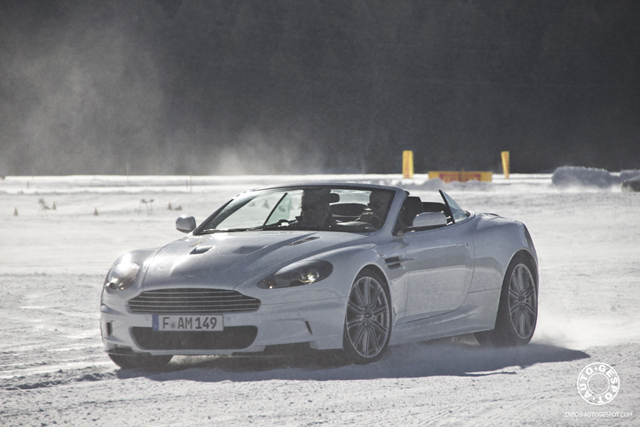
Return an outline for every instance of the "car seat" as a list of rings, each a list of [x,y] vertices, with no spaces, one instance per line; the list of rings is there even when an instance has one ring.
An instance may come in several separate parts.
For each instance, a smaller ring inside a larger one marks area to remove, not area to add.
[[[409,196],[404,201],[400,215],[401,222],[407,227],[411,227],[413,220],[419,213],[425,212],[420,198],[413,196]]]

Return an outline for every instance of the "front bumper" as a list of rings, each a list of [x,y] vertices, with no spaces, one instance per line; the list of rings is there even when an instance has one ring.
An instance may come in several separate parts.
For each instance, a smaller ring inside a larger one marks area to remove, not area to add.
[[[131,313],[125,305],[102,303],[101,308],[101,327],[103,343],[106,351],[113,354],[145,353],[155,355],[228,355],[236,353],[256,353],[263,352],[267,346],[306,343],[314,350],[342,349],[345,311],[347,302],[347,298],[332,298],[305,302],[292,302],[273,304],[262,304],[258,310],[250,312],[224,314],[224,330],[220,332],[160,332],[152,330],[152,314]],[[202,313],[210,316],[218,313]]]

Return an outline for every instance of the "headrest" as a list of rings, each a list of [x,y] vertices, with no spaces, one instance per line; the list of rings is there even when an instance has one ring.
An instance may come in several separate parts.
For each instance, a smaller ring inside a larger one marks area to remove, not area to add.
[[[340,198],[339,194],[331,193],[329,188],[319,188],[317,189],[310,189],[304,190],[302,197],[302,205],[309,204],[323,204],[334,203],[338,202]]]
[[[423,206],[420,197],[410,196],[405,199],[404,204],[405,208],[409,211],[415,215],[415,214],[423,212]]]

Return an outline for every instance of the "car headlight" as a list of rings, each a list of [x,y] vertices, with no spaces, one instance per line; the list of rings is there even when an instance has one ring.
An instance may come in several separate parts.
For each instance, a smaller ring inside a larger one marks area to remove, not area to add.
[[[140,265],[138,264],[127,261],[123,261],[115,265],[109,272],[105,281],[105,286],[112,289],[124,290],[130,287],[134,282],[140,269]]]
[[[304,261],[295,263],[283,268],[274,274],[260,281],[257,286],[262,289],[282,288],[306,285],[318,282],[326,278],[332,273],[333,269],[332,264],[326,261],[317,260],[315,261]]]

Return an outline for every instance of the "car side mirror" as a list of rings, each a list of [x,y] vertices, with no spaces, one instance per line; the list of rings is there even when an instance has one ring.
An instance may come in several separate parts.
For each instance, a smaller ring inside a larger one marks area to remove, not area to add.
[[[414,219],[411,228],[415,230],[417,229],[434,228],[442,227],[447,225],[447,218],[445,214],[441,212],[424,212],[417,215]]]
[[[181,232],[185,233],[189,233],[193,231],[196,227],[196,222],[194,217],[190,216],[181,216],[176,219],[176,229]]]

